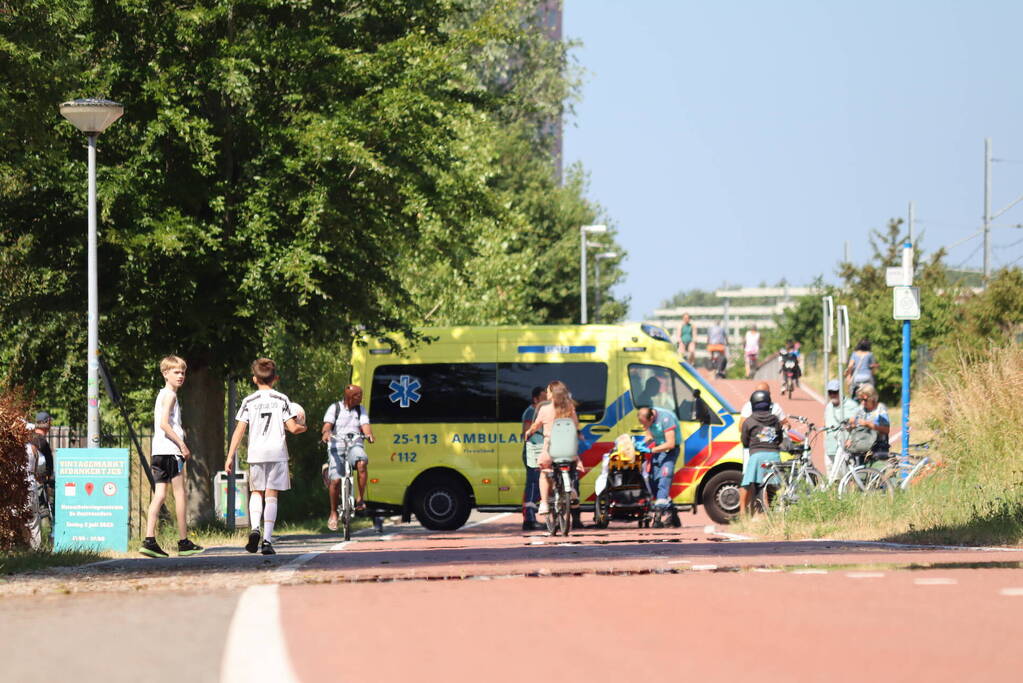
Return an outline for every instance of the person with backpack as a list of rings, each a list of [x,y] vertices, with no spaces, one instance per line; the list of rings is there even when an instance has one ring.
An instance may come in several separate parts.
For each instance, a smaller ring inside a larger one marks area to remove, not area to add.
[[[564,418],[573,421],[578,437],[579,422],[574,401],[568,388],[562,381],[554,380],[548,385],[546,391],[548,402],[538,406],[533,423],[523,436],[527,440],[538,432],[544,434],[544,442],[538,460],[540,472],[540,503],[536,515],[550,514],[548,502],[552,485],[549,477],[544,474],[553,471],[553,461],[551,453],[552,428],[556,419]],[[581,475],[586,470],[577,454],[574,459],[576,467]]]
[[[739,515],[750,514],[758,486],[763,486],[766,475],[762,466],[766,461],[780,461],[780,450],[784,434],[780,419],[772,411],[772,402],[769,392],[758,390],[752,393],[749,400],[752,410],[751,416],[743,421],[741,429],[741,440],[743,447],[749,449],[749,459],[743,473],[739,491]]]
[[[368,416],[362,407],[363,391],[359,385],[349,384],[344,389],[343,400],[333,404],[328,408],[324,416],[321,437],[322,442],[328,444],[328,461],[326,465],[325,476],[329,481],[330,513],[328,520],[328,528],[332,531],[337,530],[338,520],[337,511],[343,467],[340,458],[344,445],[341,440],[345,434],[352,433],[358,435],[355,442],[348,451],[348,464],[357,471],[357,482],[356,510],[365,510],[365,492],[368,476],[368,457],[363,446],[363,438],[373,444],[374,440]]]

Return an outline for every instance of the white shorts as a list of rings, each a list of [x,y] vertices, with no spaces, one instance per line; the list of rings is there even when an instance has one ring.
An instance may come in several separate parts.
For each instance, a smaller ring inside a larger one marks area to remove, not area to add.
[[[264,491],[268,489],[278,491],[285,491],[290,489],[290,479],[288,461],[276,461],[263,463],[249,463],[248,485],[250,491]]]

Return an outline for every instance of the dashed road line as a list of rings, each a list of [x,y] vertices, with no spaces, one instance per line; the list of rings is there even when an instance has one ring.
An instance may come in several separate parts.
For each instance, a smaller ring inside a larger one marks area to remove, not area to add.
[[[830,573],[826,570],[822,569],[799,569],[791,572],[792,574],[809,575],[820,575]]]
[[[461,530],[467,529],[494,522],[517,513],[507,512],[497,514],[491,517],[466,524],[461,527]]]
[[[920,578],[914,579],[914,584],[923,586],[930,585],[954,585],[958,583],[957,579],[937,577],[931,578]]]
[[[885,576],[885,574],[881,572],[849,572],[845,574],[847,578],[858,579],[881,578]]]
[[[1008,588],[1004,588],[999,591],[999,595],[1005,596],[1016,597],[1023,596],[1023,588],[1017,587],[1010,587]]]
[[[695,571],[712,571],[717,570],[718,566],[715,564],[696,564],[691,566],[691,569]]]

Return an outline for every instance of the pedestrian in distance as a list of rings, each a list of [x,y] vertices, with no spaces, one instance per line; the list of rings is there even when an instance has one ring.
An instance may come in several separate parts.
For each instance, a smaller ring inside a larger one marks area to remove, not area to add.
[[[45,468],[40,452],[31,441],[25,445],[27,461],[26,476],[26,482],[28,490],[28,506],[30,515],[27,525],[27,534],[30,547],[35,551],[42,547],[42,524],[43,512],[40,502],[40,487],[44,485],[44,476]]]
[[[875,357],[871,350],[871,343],[869,339],[863,337],[851,353],[845,373],[849,389],[849,395],[858,396],[858,387],[863,384],[875,385],[875,374],[879,366]]]
[[[533,387],[531,398],[531,404],[523,411],[522,419],[523,462],[526,472],[522,512],[523,516],[522,531],[531,531],[543,528],[536,522],[536,510],[540,499],[539,478],[540,480],[539,458],[543,448],[544,436],[542,430],[535,432],[529,437],[525,436],[534,421],[537,409],[546,403],[547,395],[544,387]]]
[[[45,461],[45,482],[51,489],[53,485],[54,469],[54,463],[52,449],[48,439],[48,435],[51,429],[52,423],[52,417],[49,412],[45,411],[36,412],[34,426],[31,438],[31,442]]]
[[[749,449],[749,461],[744,470],[739,492],[740,515],[750,514],[757,487],[763,484],[766,477],[762,463],[780,460],[780,449],[783,438],[783,431],[781,422],[776,415],[772,413],[772,403],[769,393],[757,390],[750,395],[752,414],[742,423],[741,440],[743,447]]]
[[[249,516],[251,528],[245,549],[252,554],[259,548],[264,556],[276,554],[273,545],[273,530],[277,517],[279,492],[290,490],[289,457],[286,441],[286,433],[299,434],[306,431],[305,414],[301,407],[273,387],[279,378],[276,363],[268,358],[259,358],[252,363],[252,380],[258,389],[242,401],[236,416],[237,423],[229,448],[225,463],[225,471],[232,472],[236,452],[246,431],[250,426],[247,447],[247,460],[249,467],[249,485],[251,490],[249,502]]]
[[[691,365],[695,364],[696,352],[695,331],[691,321],[691,316],[686,312],[682,317],[682,323],[679,332],[679,350],[681,354]]]
[[[757,368],[758,357],[760,348],[760,334],[755,325],[751,325],[745,335],[744,353],[745,361],[746,378],[751,379],[753,374]]]
[[[329,482],[330,514],[328,520],[328,527],[332,532],[338,529],[337,509],[343,470],[341,456],[344,446],[341,440],[346,434],[356,434],[355,440],[350,446],[347,453],[347,464],[357,473],[357,494],[354,508],[358,511],[365,510],[365,493],[368,476],[368,456],[363,445],[364,439],[373,444],[374,439],[368,415],[362,406],[363,390],[359,385],[350,384],[345,387],[342,400],[330,406],[324,415],[321,433],[321,442],[328,444],[328,462],[326,466],[326,476]]]
[[[161,359],[160,370],[166,384],[158,393],[154,406],[154,420],[150,467],[154,480],[154,490],[147,514],[146,536],[139,551],[143,555],[155,558],[164,558],[169,556],[155,540],[160,511],[166,499],[168,485],[173,491],[179,539],[178,544],[178,556],[187,556],[201,553],[204,549],[187,538],[187,496],[182,464],[191,458],[191,453],[184,439],[180,406],[177,393],[186,380],[187,365],[183,359],[173,354]]]

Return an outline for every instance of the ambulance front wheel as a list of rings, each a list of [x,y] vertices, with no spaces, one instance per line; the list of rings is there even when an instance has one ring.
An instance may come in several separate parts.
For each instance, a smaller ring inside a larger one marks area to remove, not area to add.
[[[417,484],[414,497],[413,508],[416,516],[421,525],[430,530],[454,530],[463,526],[470,514],[470,500],[464,484],[454,476],[440,473],[430,475]]]
[[[741,472],[737,470],[724,470],[711,477],[704,486],[701,501],[706,510],[709,517],[715,522],[721,524],[728,524],[739,515],[739,490],[742,478]]]

